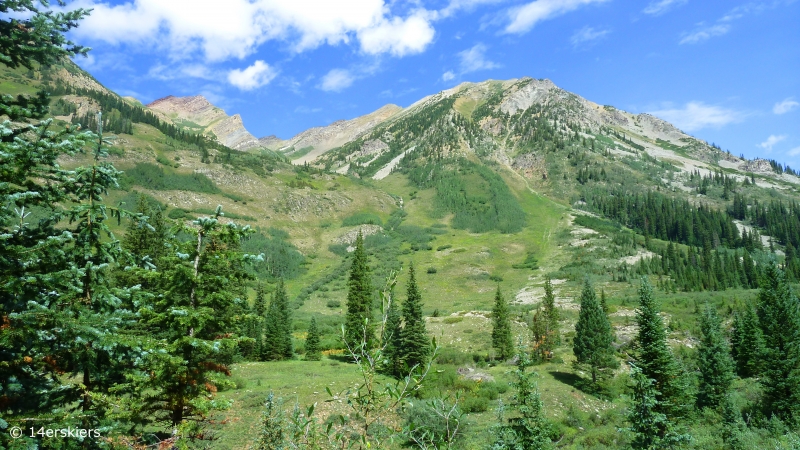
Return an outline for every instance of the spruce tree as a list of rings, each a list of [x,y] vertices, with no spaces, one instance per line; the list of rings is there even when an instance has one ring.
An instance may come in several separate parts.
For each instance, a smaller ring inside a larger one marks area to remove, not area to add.
[[[381,338],[383,346],[383,354],[385,362],[384,370],[389,375],[397,377],[402,376],[403,369],[401,349],[403,344],[402,339],[402,317],[392,292],[386,310],[386,321]]]
[[[764,364],[761,372],[762,376],[760,381],[764,390],[764,403],[765,411],[768,416],[775,415],[785,422],[796,425],[800,425],[800,303],[785,280],[784,275],[774,263],[767,266],[760,288],[757,306],[757,313],[764,340]]]
[[[587,365],[592,376],[592,383],[597,384],[598,374],[605,369],[614,367],[616,363],[613,353],[612,343],[613,339],[611,327],[607,317],[596,300],[594,289],[587,278],[582,292],[579,317],[575,327],[575,335],[573,347],[577,365]]]
[[[555,296],[550,278],[548,277],[545,281],[545,294],[542,304],[545,318],[547,323],[549,347],[554,348],[561,343],[561,339],[559,329],[560,313],[558,309],[555,305]]]
[[[492,346],[497,351],[497,355],[500,360],[504,361],[508,359],[512,356],[514,351],[512,337],[512,333],[509,315],[508,305],[503,297],[498,284],[495,296],[495,301],[492,313]]]
[[[659,402],[660,393],[655,389],[655,381],[649,378],[636,366],[632,364],[631,377],[633,381],[632,403],[627,420],[632,424],[630,430],[633,434],[631,448],[639,450],[657,450],[674,448],[683,442],[689,441],[691,436],[677,433],[674,425],[664,413],[664,409]]]
[[[219,206],[213,217],[200,217],[190,225],[183,225],[180,232],[192,236],[193,240],[183,241],[173,240],[174,253],[165,256],[164,270],[159,274],[161,295],[157,296],[140,310],[143,325],[147,327],[149,343],[153,348],[142,360],[132,381],[137,391],[146,392],[133,414],[144,423],[155,421],[176,426],[187,420],[201,423],[215,410],[224,408],[224,404],[211,400],[226,376],[231,375],[228,365],[232,361],[240,340],[236,332],[247,307],[244,284],[250,278],[246,265],[251,258],[240,251],[240,240],[251,231],[247,227],[241,228],[232,223],[223,224],[219,221],[222,214]]]
[[[656,392],[656,411],[665,415],[667,419],[671,421],[684,415],[689,401],[686,397],[687,385],[682,368],[671,352],[667,344],[667,332],[660,316],[658,306],[652,295],[652,288],[647,279],[643,277],[639,291],[639,308],[636,314],[636,321],[639,328],[639,332],[636,340],[637,350],[635,357],[635,365],[641,369],[643,375],[654,382],[653,386]],[[667,430],[661,427],[659,435],[664,436]]]
[[[721,328],[721,322],[715,310],[707,305],[700,319],[701,339],[701,345],[698,350],[698,365],[700,372],[697,404],[699,408],[707,407],[716,408],[720,406],[727,395],[734,377],[734,364],[730,354],[728,345],[724,338]]]
[[[292,343],[292,337],[291,314],[289,309],[288,298],[284,284],[283,279],[279,279],[267,312],[264,328],[264,342],[262,356],[264,360],[278,360],[291,358],[293,354]]]
[[[46,411],[72,404],[75,398],[74,386],[64,387],[61,376],[68,368],[69,349],[72,337],[58,333],[68,323],[58,317],[68,308],[60,298],[65,293],[81,291],[65,251],[82,249],[73,247],[74,238],[56,225],[66,217],[61,206],[81,201],[75,196],[74,174],[60,167],[57,158],[76,154],[94,140],[93,134],[70,127],[60,131],[52,129],[52,119],[45,119],[50,98],[43,90],[35,95],[0,96],[0,186],[0,307],[0,386],[4,419]],[[37,11],[32,2],[17,2],[0,3],[0,27],[3,31],[0,41],[0,64],[10,69],[23,67],[32,70],[37,63],[44,66],[56,63],[63,58],[85,53],[89,50],[65,39],[65,34],[88,14],[87,10],[45,13]],[[46,216],[35,222],[28,217],[32,208],[39,208]],[[0,433],[0,447],[8,437],[8,432]]]
[[[402,343],[399,350],[400,359],[407,369],[411,369],[416,366],[421,367],[427,363],[431,353],[431,342],[427,332],[422,310],[422,299],[416,281],[413,263],[409,267],[409,279],[407,287],[407,298],[403,305],[402,315],[403,319],[403,326],[401,331]]]
[[[550,425],[545,417],[543,405],[535,378],[537,373],[528,371],[532,363],[525,348],[519,348],[517,354],[519,359],[516,369],[513,374],[515,380],[509,384],[514,390],[513,399],[509,409],[512,415],[507,420],[504,416],[505,412],[501,410],[498,426],[494,429],[495,439],[491,448],[499,450],[514,450],[518,449],[533,450],[543,450],[551,447],[550,434]]]
[[[733,325],[731,337],[731,350],[732,356],[735,362],[736,374],[742,378],[756,377],[760,374],[763,363],[764,346],[763,337],[755,310],[752,305],[747,305],[744,310],[739,311],[734,314]]]
[[[351,350],[355,351],[363,345],[368,349],[373,347],[374,343],[375,325],[372,312],[373,296],[367,257],[363,244],[363,238],[360,230],[355,243],[348,283],[347,308],[345,321],[344,338],[345,342]]]
[[[306,356],[305,359],[311,361],[317,361],[321,359],[320,342],[320,337],[315,318],[312,316],[305,345]]]

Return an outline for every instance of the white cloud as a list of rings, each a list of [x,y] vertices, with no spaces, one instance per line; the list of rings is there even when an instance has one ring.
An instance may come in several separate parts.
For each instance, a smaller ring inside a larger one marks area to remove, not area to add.
[[[242,90],[252,90],[267,84],[275,78],[277,71],[262,60],[257,60],[254,64],[244,69],[234,69],[229,72],[227,78],[230,83]]]
[[[83,39],[95,40],[118,44],[132,44],[147,48],[162,48],[167,50],[173,59],[190,58],[194,52],[201,52],[208,61],[220,61],[235,58],[242,59],[255,52],[259,45],[271,40],[287,41],[295,52],[301,52],[324,44],[334,45],[358,40],[363,52],[371,54],[388,53],[398,56],[423,51],[433,38],[434,32],[431,22],[436,15],[420,8],[404,19],[391,13],[390,4],[380,0],[363,0],[356,2],[340,2],[308,0],[227,0],[223,3],[207,0],[133,0],[113,6],[96,0],[77,0],[73,6],[93,8],[93,12],[74,32]]]
[[[484,44],[477,44],[469,49],[459,52],[460,62],[460,70],[462,74],[483,70],[498,68],[500,65],[487,59],[485,55],[487,48]]]
[[[800,106],[798,102],[793,100],[793,98],[789,97],[780,102],[775,104],[773,108],[773,113],[779,115],[787,113]]]
[[[774,145],[786,139],[787,135],[770,135],[767,140],[759,144],[758,143],[758,147],[765,149],[768,153],[772,151]]]
[[[355,76],[350,71],[343,69],[333,69],[323,76],[319,88],[325,91],[331,91],[338,92],[350,86],[355,80]]]
[[[787,155],[792,156],[796,156],[800,155],[800,146],[798,147],[797,147],[788,151],[787,154]]]
[[[656,16],[664,13],[676,6],[679,6],[686,3],[688,0],[661,0],[651,2],[643,11],[643,13]]]
[[[702,102],[693,101],[686,104],[684,108],[680,109],[667,109],[652,111],[650,113],[671,123],[681,129],[687,131],[694,131],[709,127],[721,127],[728,124],[738,122],[742,120],[744,114],[733,110],[711,105],[707,105]]]
[[[679,44],[692,44],[707,40],[709,38],[723,35],[730,31],[730,26],[726,24],[716,24],[718,25],[707,26],[703,26],[692,32],[684,34]]]
[[[575,32],[570,39],[571,44],[572,43],[573,47],[577,47],[585,43],[601,39],[610,33],[610,30],[597,30],[592,27],[587,26]]]
[[[510,22],[505,29],[505,33],[518,34],[522,34],[531,30],[538,22],[575,10],[581,6],[593,3],[601,3],[608,0],[536,0],[528,4],[512,8],[507,11],[508,18]]]
[[[455,79],[455,74],[451,71],[446,71],[442,76],[442,80],[446,82],[452,80],[454,77]]]
[[[402,56],[409,54],[422,52],[433,39],[435,32],[428,19],[421,12],[404,19],[395,16],[392,20],[385,20],[373,27],[360,31],[358,35],[362,49],[365,53],[372,54],[389,53],[395,56]]]

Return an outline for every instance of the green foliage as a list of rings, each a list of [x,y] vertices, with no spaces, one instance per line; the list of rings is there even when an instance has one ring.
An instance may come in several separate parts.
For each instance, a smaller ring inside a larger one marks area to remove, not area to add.
[[[494,306],[492,310],[492,346],[497,352],[497,357],[502,361],[509,359],[513,354],[514,350],[512,336],[510,321],[508,304],[503,297],[498,284],[496,292]]]
[[[758,317],[764,340],[764,359],[769,362],[762,367],[760,381],[764,388],[764,404],[766,416],[774,415],[787,423],[795,425],[800,424],[800,309],[797,298],[785,280],[783,273],[774,264],[767,267],[758,298],[757,309]]]
[[[731,352],[736,365],[736,372],[740,377],[745,378],[754,377],[761,373],[761,369],[763,364],[764,344],[763,337],[755,310],[752,306],[746,305],[745,309],[736,312],[734,316],[732,333],[731,338]]]
[[[659,313],[657,302],[653,298],[652,288],[646,278],[642,278],[641,285],[639,289],[639,308],[636,315],[636,320],[639,330],[636,342],[638,351],[635,356],[635,364],[641,371],[644,377],[653,381],[654,396],[656,402],[653,407],[656,413],[663,414],[669,422],[685,415],[689,403],[688,394],[688,385],[682,368],[671,352],[667,344],[667,333]],[[667,430],[661,427],[659,435],[663,436]]]
[[[262,356],[263,360],[279,360],[293,357],[292,339],[291,312],[289,308],[289,301],[284,284],[283,279],[279,279],[267,312],[264,329],[264,342]]]
[[[451,402],[446,399],[436,398],[423,402],[416,402],[404,412],[404,432],[409,439],[409,443],[421,448],[452,449],[464,439],[465,414],[458,404],[458,396],[455,401]]]
[[[208,177],[200,173],[184,174],[169,172],[160,167],[150,163],[137,163],[135,167],[125,172],[120,181],[121,188],[125,190],[129,189],[135,185],[155,190],[181,190],[204,193],[215,194],[222,192]]]
[[[511,268],[518,269],[526,269],[533,270],[538,269],[538,261],[535,256],[533,252],[528,252],[526,258],[523,263],[517,264],[513,264]]]
[[[722,333],[721,326],[721,321],[714,309],[707,305],[700,320],[700,327],[702,335],[701,344],[698,350],[698,366],[700,370],[699,385],[697,400],[698,407],[705,407],[716,408],[720,406],[728,394],[732,382],[734,378],[734,363],[731,357],[728,345]]]
[[[348,281],[347,308],[345,322],[345,343],[350,347],[364,340],[369,349],[373,345],[375,328],[372,311],[373,307],[373,292],[369,268],[367,264],[367,256],[364,249],[363,238],[360,231],[356,240]]]
[[[407,298],[403,304],[402,313],[403,325],[400,331],[401,341],[398,351],[398,358],[408,370],[425,366],[429,361],[431,353],[431,346],[422,311],[422,298],[416,281],[413,263],[409,268],[409,279],[407,287]]]
[[[631,424],[629,431],[633,432],[632,449],[653,450],[669,449],[679,447],[681,443],[691,441],[691,436],[677,433],[674,425],[663,412],[664,408],[660,404],[658,399],[660,394],[655,387],[655,380],[648,378],[637,366],[632,366],[631,376],[634,383],[633,388],[632,402],[628,419]]]
[[[573,342],[573,349],[576,359],[576,363],[589,366],[592,377],[592,383],[596,385],[598,376],[604,369],[613,368],[618,366],[614,357],[612,344],[613,338],[612,331],[607,317],[597,301],[594,290],[587,278],[582,292],[579,317],[575,327],[575,336]]]
[[[349,226],[353,226],[365,224],[383,225],[382,221],[378,215],[371,213],[358,213],[344,219],[342,223],[343,227]]]
[[[504,409],[500,407],[499,423],[494,429],[494,441],[491,447],[494,450],[539,450],[551,448],[551,425],[544,416],[543,406],[535,379],[535,372],[526,372],[532,363],[525,348],[518,348],[518,365],[513,374],[515,380],[510,384],[514,390],[513,400],[509,407],[511,417],[506,419]]]
[[[242,249],[248,253],[257,254],[264,254],[264,261],[251,266],[254,273],[258,278],[277,279],[293,279],[304,273],[306,260],[296,247],[288,241],[288,234],[281,230],[271,229],[269,231],[270,236],[266,236],[262,230],[254,232],[242,241]]]
[[[321,360],[320,341],[320,337],[315,318],[312,317],[305,344],[306,360],[313,361]]]
[[[526,223],[525,213],[501,177],[487,167],[462,159],[444,162],[430,163],[413,166],[408,169],[408,178],[420,188],[435,188],[436,194],[434,205],[436,215],[454,214],[451,224],[454,229],[466,229],[472,232],[484,232],[495,229],[504,233],[518,232]]]

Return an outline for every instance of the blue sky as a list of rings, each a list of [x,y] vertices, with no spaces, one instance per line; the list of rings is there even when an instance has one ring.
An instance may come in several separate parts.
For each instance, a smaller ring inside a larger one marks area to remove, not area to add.
[[[95,8],[72,36],[77,42],[93,47],[90,58],[76,61],[109,88],[147,103],[167,95],[203,95],[230,114],[240,113],[247,128],[258,137],[274,134],[286,139],[305,129],[365,114],[391,102],[406,107],[418,99],[464,82],[529,77],[550,79],[557,85],[597,103],[611,105],[634,113],[649,112],[670,121],[688,133],[741,155],[772,158],[800,167],[800,0],[737,1],[685,0],[427,0],[405,1],[378,0],[344,1],[274,0],[141,0],[106,2],[77,0],[67,6]]]

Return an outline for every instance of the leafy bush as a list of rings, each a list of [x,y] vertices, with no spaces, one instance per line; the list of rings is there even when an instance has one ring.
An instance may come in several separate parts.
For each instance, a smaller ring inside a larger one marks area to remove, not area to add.
[[[256,254],[264,253],[264,262],[251,265],[255,274],[262,277],[275,278],[285,278],[290,279],[299,276],[303,271],[305,260],[304,256],[290,243],[285,240],[278,237],[267,237],[260,231],[250,235],[242,241],[242,250],[247,253]]]
[[[341,302],[337,300],[329,300],[326,305],[329,308],[337,308],[341,307]]]
[[[344,219],[341,226],[353,226],[365,224],[382,225],[384,224],[378,215],[371,213],[357,213],[353,215]]]
[[[437,273],[437,269],[434,267],[428,267],[426,271],[429,274],[435,274]]]
[[[445,244],[445,245],[438,246],[436,250],[438,251],[442,251],[453,247],[449,244]]]
[[[200,173],[186,174],[181,174],[165,170],[160,167],[150,163],[137,163],[134,168],[126,171],[120,178],[120,187],[124,190],[129,190],[134,185],[145,187],[155,190],[180,190],[196,192],[216,194],[221,192],[219,188],[206,176]]]

